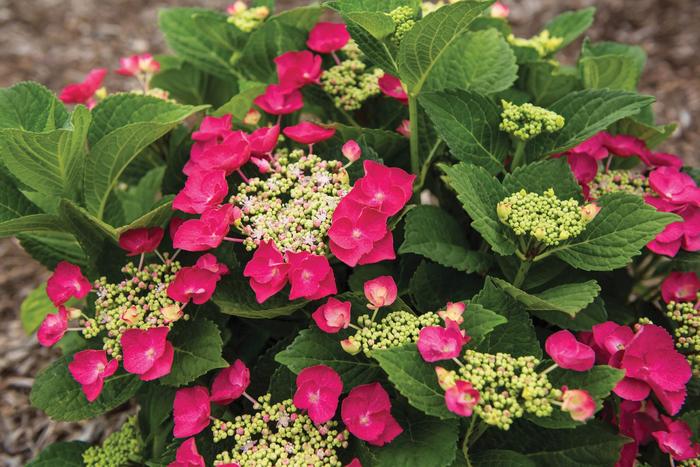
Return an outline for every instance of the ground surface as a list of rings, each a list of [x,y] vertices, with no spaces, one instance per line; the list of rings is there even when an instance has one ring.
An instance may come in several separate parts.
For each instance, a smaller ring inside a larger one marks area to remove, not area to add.
[[[100,66],[116,68],[119,56],[149,51],[160,52],[165,47],[156,27],[157,9],[170,5],[199,6],[224,9],[227,1],[218,0],[0,0],[0,86],[5,87],[22,80],[37,80],[56,90],[71,81],[80,80],[90,68]],[[642,83],[642,91],[657,96],[660,122],[677,121],[680,129],[663,148],[696,163],[699,159],[695,149],[700,147],[700,58],[696,50],[700,42],[700,0],[511,0],[512,16],[520,36],[535,31],[558,11],[594,5],[598,7],[596,23],[589,35],[595,40],[614,40],[641,45],[650,56]],[[123,415],[117,414],[78,424],[54,423],[28,405],[28,394],[35,374],[54,354],[38,346],[34,337],[25,337],[17,318],[21,299],[48,275],[11,240],[1,240],[0,246],[0,321],[4,324],[0,337],[0,464],[8,467],[21,465],[49,443],[65,439],[96,440],[119,425]],[[113,75],[105,83],[112,89],[118,88],[124,81]],[[282,5],[307,3],[302,0],[277,2]]]

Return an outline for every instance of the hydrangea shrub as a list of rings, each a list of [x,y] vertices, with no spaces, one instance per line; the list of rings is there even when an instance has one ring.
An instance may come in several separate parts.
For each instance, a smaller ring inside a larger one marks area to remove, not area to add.
[[[681,157],[656,150],[676,126],[655,123],[652,98],[636,91],[646,56],[640,47],[580,39],[594,20],[594,8],[563,13],[531,39],[513,36],[506,5],[489,1],[342,0],[277,12],[272,1],[236,2],[223,12],[183,7],[161,11],[159,23],[172,54],[126,56],[115,71],[134,84],[132,92],[111,93],[101,85],[108,69],[95,69],[56,96],[39,84],[27,82],[0,91],[0,235],[17,237],[24,249],[54,273],[21,304],[23,325],[43,346],[58,346],[61,355],[37,375],[30,401],[54,420],[78,421],[114,410],[131,410],[128,420],[101,443],[60,442],[50,446],[28,465],[269,466],[569,466],[700,465],[700,191],[697,168],[684,167]],[[557,53],[582,43],[575,65],[559,63]]]

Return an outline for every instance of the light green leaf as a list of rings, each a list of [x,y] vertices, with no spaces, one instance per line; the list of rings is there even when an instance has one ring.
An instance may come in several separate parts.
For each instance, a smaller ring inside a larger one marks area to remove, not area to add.
[[[50,90],[39,83],[31,82],[22,82],[8,88],[0,89],[0,129],[11,128],[33,132],[48,132],[65,126],[69,120],[69,115],[64,106]]]
[[[474,92],[463,90],[449,90],[440,92],[423,94],[419,99],[420,104],[425,110],[432,121],[440,137],[446,142],[454,156],[459,160],[477,165],[485,168],[493,175],[503,172],[503,164],[509,149],[507,140],[502,137],[498,129],[500,122],[500,110],[496,104],[488,98]]]
[[[571,317],[575,317],[578,312],[590,304],[596,298],[600,291],[600,287],[595,280],[580,283],[566,284],[553,287],[537,294],[530,294],[521,290],[507,282],[497,278],[493,278],[494,282],[515,299],[524,305],[529,310],[544,312],[549,311],[558,311],[566,313]]]
[[[386,13],[378,11],[364,11],[360,12],[348,12],[343,15],[343,17],[351,21],[365,30],[375,38],[380,40],[383,39],[394,32],[395,25],[391,17]]]
[[[561,50],[574,41],[592,25],[596,9],[592,6],[581,10],[562,13],[547,23],[544,29],[550,32],[551,37],[560,37],[563,39],[562,43],[558,46],[557,50]]]
[[[417,96],[420,92],[433,69],[443,55],[468,29],[473,20],[477,18],[493,1],[461,1],[441,8],[417,22],[415,26],[402,39],[398,55],[398,64],[399,76],[408,89],[408,93],[413,96]]]
[[[492,94],[509,88],[516,81],[518,69],[515,56],[511,48],[500,33],[495,28],[474,32],[468,32],[460,37],[440,56],[429,75],[423,90],[437,91],[447,89],[461,89],[468,90],[483,94]]]
[[[605,56],[581,58],[578,65],[582,78],[583,87],[587,89],[601,89],[605,88],[632,91],[636,89],[641,75],[641,71],[635,67],[635,58],[619,55],[607,55]]]
[[[156,207],[126,225],[116,229],[117,237],[129,230],[146,227],[163,226],[171,217],[173,213],[172,206],[172,201],[174,197],[172,195],[168,195],[159,201]]]
[[[625,56],[633,59],[634,67],[638,70],[638,74],[641,74],[645,65],[647,58],[646,53],[642,47],[614,42],[601,42],[593,43],[587,37],[583,43],[581,54],[581,58],[588,58],[608,56]]]
[[[581,188],[574,177],[569,165],[565,158],[559,158],[540,161],[516,168],[512,173],[506,174],[502,184],[508,193],[516,193],[522,189],[541,194],[552,187],[557,197],[564,200],[572,198],[580,202],[584,201]]]
[[[639,197],[627,194],[617,193],[602,197],[599,201],[601,210],[580,235],[569,242],[554,248],[547,253],[555,253],[559,258],[576,268],[591,271],[608,271],[626,266],[634,256],[640,254],[640,250],[669,224],[679,220],[677,216],[667,213],[663,213],[648,205]]]
[[[120,372],[110,377],[105,379],[104,388],[99,397],[94,402],[88,402],[79,385],[70,374],[68,368],[69,358],[63,357],[55,361],[37,375],[30,396],[30,400],[33,406],[42,410],[52,419],[60,421],[76,421],[94,417],[115,408],[129,400],[136,392],[143,383],[134,375]]]
[[[510,255],[515,253],[515,245],[506,234],[505,228],[498,218],[496,211],[496,205],[508,195],[501,185],[485,168],[464,163],[451,166],[441,166],[447,177],[447,183],[456,193],[464,208],[473,220],[471,226],[480,233],[496,253],[503,255]]]
[[[257,303],[255,296],[249,285],[247,280],[242,280],[240,270],[238,274],[232,273],[228,278],[224,278],[217,287],[213,300],[219,307],[221,312],[225,314],[254,319],[268,319],[290,315],[308,303],[302,300],[289,301],[286,297],[278,295],[271,297],[262,304]]]
[[[33,290],[22,302],[20,306],[20,317],[23,329],[28,336],[35,332],[47,314],[56,313],[56,308],[46,294],[46,284],[42,283]]]
[[[28,463],[25,467],[74,467],[83,465],[83,452],[87,450],[90,446],[88,443],[80,441],[65,441],[54,443],[45,448],[38,456]]]
[[[64,260],[82,267],[86,267],[88,262],[86,257],[75,237],[69,233],[54,231],[56,232],[43,232],[40,234],[19,234],[18,238],[23,249],[33,257],[37,261],[49,269],[54,269],[57,263]]]
[[[565,125],[563,129],[553,134],[540,135],[528,145],[528,152],[533,152],[538,159],[546,155],[563,152],[581,143],[621,119],[637,114],[640,110],[654,101],[653,97],[623,91],[601,90],[595,90],[584,90],[570,93],[553,104],[549,109],[565,117]]]
[[[487,254],[469,249],[464,232],[455,219],[446,212],[437,207],[431,206],[418,206],[407,213],[406,220],[404,242],[398,250],[400,254],[411,253],[423,256],[445,266],[469,273],[488,269],[491,260]],[[441,226],[436,231],[435,226]]]
[[[433,367],[422,359],[415,344],[408,344],[403,346],[389,349],[372,351],[372,356],[379,364],[398,391],[407,398],[410,404],[424,413],[442,419],[452,419],[457,417],[445,407],[444,392],[440,387]]]
[[[375,381],[381,372],[377,364],[367,359],[361,354],[353,356],[345,352],[340,345],[340,338],[336,335],[326,334],[316,328],[302,330],[292,343],[292,344],[275,356],[275,361],[286,366],[294,373],[298,373],[306,367],[321,364],[331,367],[341,376],[346,389],[362,384],[366,384]]]
[[[234,121],[242,122],[248,111],[252,108],[253,101],[256,97],[264,93],[266,86],[264,83],[250,82],[248,86],[247,86],[234,96],[225,104],[217,109],[212,114],[213,116],[220,117],[226,114],[231,114]]]
[[[159,380],[163,384],[178,387],[190,383],[211,370],[228,366],[227,361],[222,358],[222,352],[223,342],[218,327],[211,321],[204,319],[196,319],[177,324],[169,335],[169,340],[174,348],[174,358],[171,372]]]
[[[207,107],[183,106],[152,97],[130,94],[120,94],[107,98],[103,103],[103,110],[95,109],[95,123],[91,129],[90,140],[94,142],[85,169],[85,200],[88,211],[99,219],[103,216],[107,200],[122,173],[141,151],[177,126],[183,119]]]

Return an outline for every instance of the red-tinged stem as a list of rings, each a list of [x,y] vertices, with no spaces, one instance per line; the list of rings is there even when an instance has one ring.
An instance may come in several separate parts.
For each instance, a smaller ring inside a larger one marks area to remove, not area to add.
[[[335,52],[334,50],[331,54],[337,66],[341,64],[341,62],[339,58]]]
[[[171,258],[171,261],[174,261],[175,259],[179,254],[179,253],[183,250],[179,249],[178,250],[177,249]]]
[[[224,237],[223,240],[232,242],[237,243],[243,243],[244,241],[244,239],[235,238],[231,237]]]
[[[141,254],[138,267],[138,271],[142,271],[141,270],[143,266],[144,261],[145,253],[141,253]]]
[[[242,171],[243,170],[239,169],[237,171],[238,174],[243,180],[246,184],[249,183],[249,179],[246,176]]]
[[[251,402],[256,409],[260,407],[260,405],[258,401],[256,400],[246,392],[244,391],[242,395]]]

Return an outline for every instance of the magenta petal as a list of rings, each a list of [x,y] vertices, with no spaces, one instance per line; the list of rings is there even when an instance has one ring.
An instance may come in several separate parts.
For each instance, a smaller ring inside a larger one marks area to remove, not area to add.
[[[102,378],[98,378],[94,383],[82,385],[82,390],[86,397],[89,402],[93,402],[100,394],[103,388],[104,384],[104,380]]]
[[[160,358],[154,361],[154,362],[150,369],[141,375],[140,378],[143,381],[149,381],[157,379],[170,373],[174,357],[174,349],[172,345],[169,341],[166,341],[164,351]]]
[[[620,381],[617,384],[613,390],[613,392],[623,399],[634,401],[641,401],[647,398],[650,393],[651,389],[648,384],[643,381],[625,377]]]

